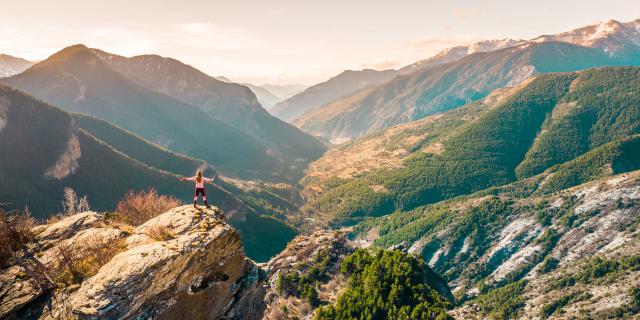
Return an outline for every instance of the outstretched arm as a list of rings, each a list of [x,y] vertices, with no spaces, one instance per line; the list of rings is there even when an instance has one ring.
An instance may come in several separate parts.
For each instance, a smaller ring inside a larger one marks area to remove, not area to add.
[[[183,181],[194,181],[195,179],[195,177],[188,178],[184,177],[180,177],[179,179],[178,177],[178,180]]]

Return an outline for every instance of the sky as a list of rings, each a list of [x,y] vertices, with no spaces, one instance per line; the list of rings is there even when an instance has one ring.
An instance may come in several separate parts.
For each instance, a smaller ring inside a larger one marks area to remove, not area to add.
[[[556,33],[599,22],[614,19],[625,22],[640,18],[640,0],[546,0],[528,1],[506,0],[326,0],[318,1],[296,0],[180,0],[55,0],[0,0],[0,52],[33,60],[41,60],[67,46],[80,43],[109,52],[128,56],[153,53],[178,59],[214,76],[225,76],[237,82],[285,84],[290,83],[313,84],[327,79],[343,70],[396,68],[430,56],[445,48],[486,39],[506,38],[527,39],[543,34]]]

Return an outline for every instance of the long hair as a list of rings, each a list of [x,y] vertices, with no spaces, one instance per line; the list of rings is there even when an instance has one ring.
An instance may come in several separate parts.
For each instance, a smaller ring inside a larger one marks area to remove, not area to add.
[[[196,180],[199,184],[202,180],[202,171],[200,170],[199,169],[196,173]]]

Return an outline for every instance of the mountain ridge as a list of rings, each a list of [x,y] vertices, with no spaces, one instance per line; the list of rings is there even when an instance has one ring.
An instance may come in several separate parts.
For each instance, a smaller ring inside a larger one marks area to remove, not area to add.
[[[62,107],[67,111],[85,113],[110,122],[135,133],[148,140],[177,152],[205,160],[227,174],[249,177],[256,176],[273,179],[282,172],[289,171],[277,155],[268,154],[268,147],[247,133],[230,125],[223,121],[212,118],[199,108],[145,87],[112,69],[83,44],[64,49],[20,74],[0,81],[27,92]],[[248,154],[265,154],[266,158],[258,162]],[[249,94],[259,109],[256,99],[246,87],[237,86]],[[272,168],[271,172],[265,172],[259,168]]]
[[[397,124],[419,119],[424,116],[454,108],[468,102],[482,98],[498,87],[514,85],[536,73],[574,71],[601,66],[640,65],[640,31],[637,20],[624,24],[615,21],[600,24],[600,26],[610,24],[620,26],[615,33],[597,32],[598,25],[590,26],[554,36],[543,36],[525,41],[505,40],[505,48],[487,52],[478,52],[468,55],[468,47],[460,47],[462,58],[448,63],[418,69],[412,73],[401,75],[376,87],[368,95],[358,91],[351,96],[341,98],[306,113],[292,122],[304,130],[314,135],[339,143]],[[606,48],[616,48],[619,54],[613,54]],[[581,41],[563,35],[573,35],[578,34],[577,39]],[[593,38],[594,33],[599,35]]]

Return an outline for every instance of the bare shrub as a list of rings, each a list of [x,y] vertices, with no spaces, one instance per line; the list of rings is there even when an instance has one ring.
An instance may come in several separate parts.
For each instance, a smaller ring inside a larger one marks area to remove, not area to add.
[[[175,238],[175,236],[167,227],[163,226],[153,226],[147,230],[146,234],[152,238],[157,241],[163,241],[170,240]]]
[[[90,211],[90,205],[87,197],[85,196],[80,198],[72,188],[66,187],[64,190],[63,201],[63,205],[64,215],[72,215],[86,211]]]
[[[149,189],[146,191],[135,192],[130,190],[121,201],[117,205],[116,210],[117,214],[115,220],[135,226],[140,225],[152,218],[157,216],[169,210],[170,209],[182,205],[181,201],[171,196],[159,195],[155,189]]]
[[[22,267],[28,276],[32,278],[41,288],[46,289],[51,288],[51,283],[49,275],[49,271],[30,251],[28,246],[35,236],[31,230],[36,225],[36,221],[30,215],[29,210],[11,212],[7,213],[0,209],[0,269],[13,265],[18,265]]]
[[[65,287],[75,283],[79,283],[96,274],[102,266],[109,262],[115,255],[126,249],[126,242],[123,238],[111,241],[105,241],[105,239],[94,237],[80,243],[73,243],[70,241],[62,241],[57,246],[58,259],[56,263],[57,267],[54,271],[54,281],[61,287]]]
[[[1,208],[0,210],[0,268],[4,268],[9,265],[14,263],[15,257],[23,251],[26,251],[28,243],[33,240],[34,236],[31,230],[36,224],[35,219],[32,218],[28,210],[5,213]]]

